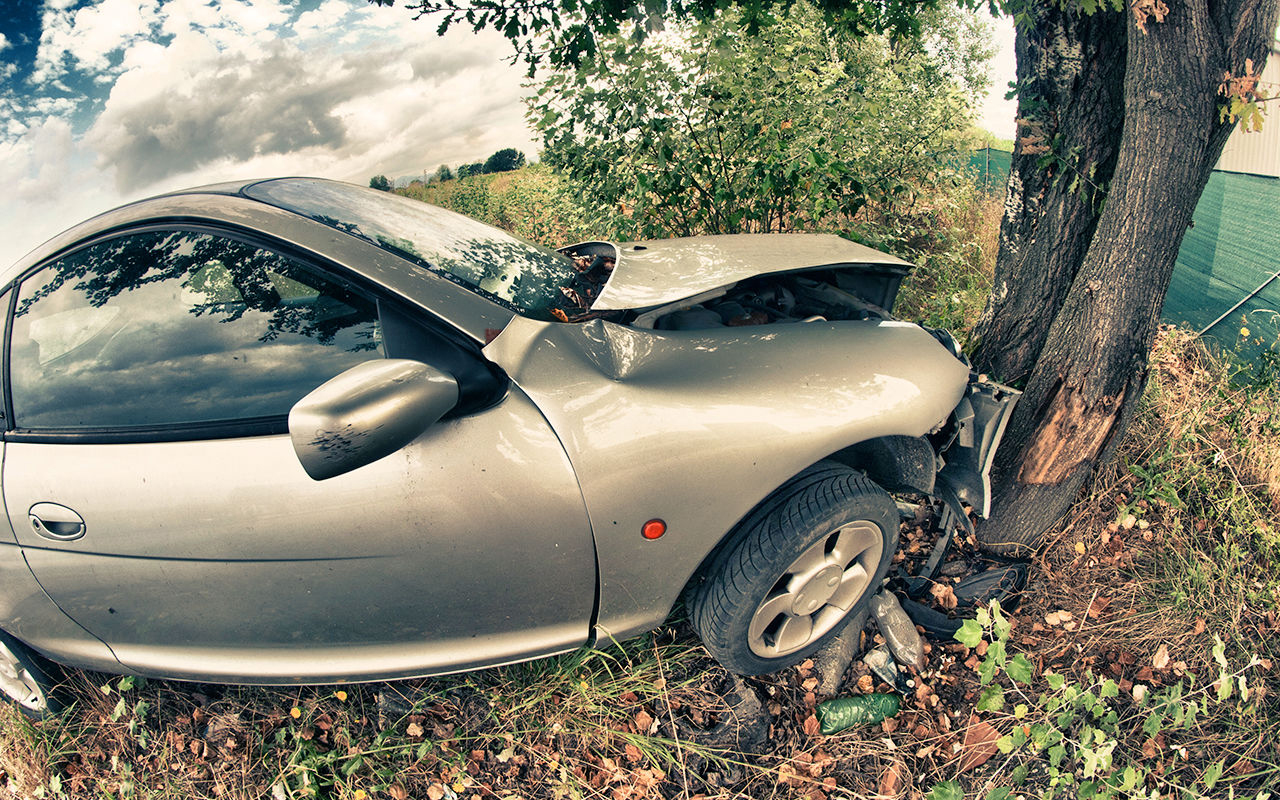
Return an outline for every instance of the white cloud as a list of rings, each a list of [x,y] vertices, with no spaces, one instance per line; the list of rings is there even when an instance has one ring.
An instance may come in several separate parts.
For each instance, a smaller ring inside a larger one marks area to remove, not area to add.
[[[3,32],[0,32],[0,52],[2,52],[12,45],[11,44]]]
[[[99,4],[75,9],[63,8],[51,2],[46,5],[42,22],[42,31],[32,80],[37,83],[58,78],[69,68],[95,72],[106,70],[110,65],[110,56],[149,34],[158,21],[157,4],[146,0],[102,0]]]
[[[362,0],[326,0],[286,26],[292,3],[269,0],[171,0],[164,4],[108,0],[72,11],[58,2],[46,2],[45,15],[56,23],[41,40],[45,86],[67,85],[50,79],[80,68],[109,82],[97,116],[79,129],[68,121],[83,104],[70,97],[0,98],[0,118],[7,102],[25,112],[0,125],[0,185],[16,188],[0,201],[0,267],[47,237],[95,212],[141,196],[202,183],[286,174],[323,176],[365,183],[376,172],[398,177],[481,159],[501,147],[518,147],[533,156],[535,146],[523,120],[522,68],[505,63],[511,47],[501,36],[458,30],[437,39],[433,24],[373,7]],[[114,8],[123,19],[111,24],[101,15]]]

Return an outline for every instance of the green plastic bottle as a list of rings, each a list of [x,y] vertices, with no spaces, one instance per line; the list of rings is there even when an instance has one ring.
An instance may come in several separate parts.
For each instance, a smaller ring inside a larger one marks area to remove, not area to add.
[[[827,700],[819,704],[816,709],[816,714],[822,735],[830,735],[853,727],[877,723],[898,714],[901,708],[899,695],[890,693],[876,693]]]

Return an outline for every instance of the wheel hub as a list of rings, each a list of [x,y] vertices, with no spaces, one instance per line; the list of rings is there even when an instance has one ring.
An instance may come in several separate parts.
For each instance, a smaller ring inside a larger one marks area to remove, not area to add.
[[[843,570],[842,566],[837,564],[828,564],[808,578],[799,590],[795,592],[795,599],[792,606],[792,615],[803,616],[811,614],[826,604],[839,586]]]

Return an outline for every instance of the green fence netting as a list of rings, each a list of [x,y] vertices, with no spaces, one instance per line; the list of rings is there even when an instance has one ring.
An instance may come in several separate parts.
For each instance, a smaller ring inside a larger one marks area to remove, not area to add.
[[[1011,152],[987,148],[974,151],[969,156],[968,169],[973,174],[978,185],[987,192],[994,194],[1000,194],[1004,191],[1011,165]]]
[[[1280,271],[1280,178],[1214,171],[1194,213],[1194,225],[1184,237],[1162,313],[1165,322],[1183,325],[1201,333],[1213,347],[1252,362],[1265,348],[1280,351],[1280,277],[1275,277]],[[969,169],[980,186],[996,194],[1004,189],[1011,163],[1011,153],[989,149],[973,151],[969,158]]]
[[[1208,342],[1251,361],[1265,348],[1276,349],[1280,330],[1280,263],[1280,179],[1225,172],[1213,172],[1194,214],[1194,226],[1185,234],[1162,314],[1165,321],[1184,325],[1202,333]]]

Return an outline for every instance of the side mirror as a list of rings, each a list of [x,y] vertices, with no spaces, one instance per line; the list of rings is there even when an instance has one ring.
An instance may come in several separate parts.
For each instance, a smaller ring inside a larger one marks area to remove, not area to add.
[[[426,364],[405,359],[383,359],[363,363],[349,369],[318,387],[296,403],[289,412],[288,427],[296,455],[309,476],[317,481],[346,473],[393,453],[415,439],[456,405],[459,395],[458,383],[452,376]]]

